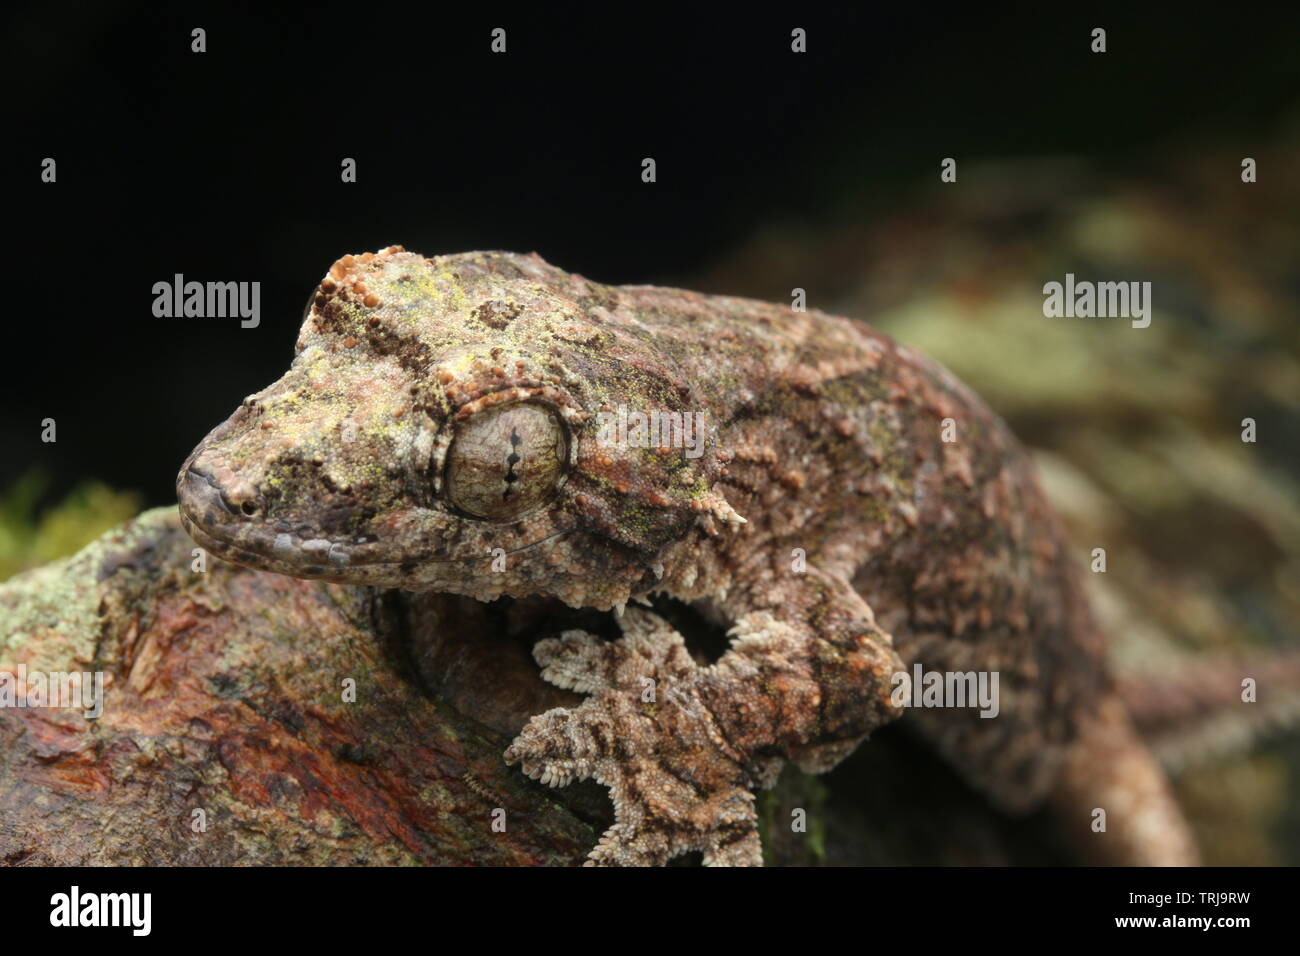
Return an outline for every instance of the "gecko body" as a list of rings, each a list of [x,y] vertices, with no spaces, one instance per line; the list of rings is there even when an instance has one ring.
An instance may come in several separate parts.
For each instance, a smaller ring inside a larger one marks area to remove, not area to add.
[[[970,708],[915,709],[907,717],[974,786],[1011,811],[1053,800],[1086,831],[1088,805],[1111,808],[1102,858],[1148,863],[1189,863],[1195,855],[1163,780],[1118,707],[1076,571],[1024,451],[1001,421],[945,369],[858,322],[813,311],[658,287],[608,287],[550,266],[538,257],[486,252],[427,258],[393,247],[335,262],[310,301],[289,372],[245,403],[197,447],[177,476],[182,519],[195,541],[219,557],[268,571],[372,586],[458,593],[484,600],[549,594],[573,606],[619,610],[624,637],[611,643],[579,631],[539,642],[533,651],[547,681],[591,695],[580,705],[534,716],[505,758],[551,786],[590,776],[611,789],[616,821],[591,854],[591,863],[652,864],[695,850],[710,864],[761,862],[753,790],[772,783],[785,760],[819,772],[842,760],[875,728],[902,715],[898,676],[920,662],[928,672],[997,672],[1001,699],[993,720]],[[679,633],[636,602],[658,592],[692,604],[730,632],[730,648],[713,664],[695,660]],[[654,419],[668,424],[653,433],[605,426]],[[681,441],[680,422],[699,423],[697,442]]]

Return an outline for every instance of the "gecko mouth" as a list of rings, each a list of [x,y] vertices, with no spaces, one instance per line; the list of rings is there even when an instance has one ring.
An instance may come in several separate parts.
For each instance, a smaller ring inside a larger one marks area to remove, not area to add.
[[[367,557],[366,552],[383,548],[383,541],[374,535],[363,535],[345,539],[312,537],[249,520],[232,507],[210,476],[200,470],[186,466],[178,482],[179,512],[183,526],[197,544],[218,557],[257,569],[301,577],[349,580],[391,570],[407,575],[421,566],[462,564],[472,559],[428,553],[411,553],[397,559]],[[557,531],[535,541],[504,551],[509,556],[535,549],[565,535],[566,531]]]

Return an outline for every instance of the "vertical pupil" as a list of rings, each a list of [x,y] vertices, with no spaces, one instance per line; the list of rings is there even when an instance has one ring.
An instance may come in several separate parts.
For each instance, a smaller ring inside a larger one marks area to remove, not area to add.
[[[519,435],[517,428],[512,427],[510,439],[512,449],[507,459],[507,472],[504,478],[507,486],[502,495],[502,501],[508,499],[513,490],[513,483],[519,481],[519,476],[515,474],[514,466],[522,460],[516,450],[523,440]]]

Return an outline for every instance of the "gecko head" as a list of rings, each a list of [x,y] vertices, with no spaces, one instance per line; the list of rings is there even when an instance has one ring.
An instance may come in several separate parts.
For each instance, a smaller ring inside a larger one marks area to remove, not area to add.
[[[293,364],[283,378],[250,397],[197,447],[179,471],[177,486],[182,520],[195,541],[216,556],[262,570],[359,584],[444,591],[484,598],[549,593],[577,606],[612,607],[681,573],[694,578],[692,542],[701,534],[721,534],[742,521],[712,489],[721,467],[711,445],[712,424],[660,341],[619,309],[619,292],[549,266],[538,257],[485,252],[429,259],[395,247],[335,262],[308,304]],[[651,416],[662,416],[667,428],[651,429]]]

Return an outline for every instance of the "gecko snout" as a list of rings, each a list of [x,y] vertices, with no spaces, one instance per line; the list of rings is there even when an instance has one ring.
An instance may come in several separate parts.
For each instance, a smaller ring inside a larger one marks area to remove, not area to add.
[[[201,467],[190,464],[183,471],[178,482],[178,498],[182,508],[192,519],[209,527],[228,522],[233,518],[243,517],[248,518],[255,517],[263,511],[263,504],[255,489],[250,485],[239,485],[228,488],[218,483],[214,476]]]

